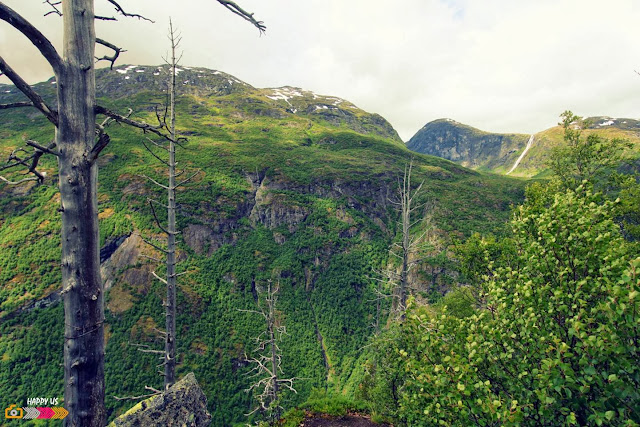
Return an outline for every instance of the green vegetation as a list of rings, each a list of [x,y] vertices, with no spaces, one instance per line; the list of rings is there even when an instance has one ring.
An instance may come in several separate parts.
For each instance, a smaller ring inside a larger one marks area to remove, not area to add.
[[[394,237],[395,211],[387,204],[387,195],[395,189],[397,178],[411,154],[386,126],[383,120],[343,103],[345,118],[338,120],[304,104],[330,101],[306,94],[289,100],[302,111],[292,115],[286,102],[267,99],[271,92],[237,84],[229,90],[226,75],[213,75],[206,89],[184,87],[177,106],[178,131],[188,137],[179,166],[203,171],[192,185],[179,194],[178,227],[185,236],[178,251],[188,255],[178,294],[178,377],[193,370],[208,399],[214,426],[257,421],[262,415],[245,416],[254,406],[246,389],[250,383],[245,357],[264,324],[258,318],[237,310],[255,308],[254,286],[274,277],[281,282],[278,309],[288,332],[281,342],[283,378],[302,377],[295,387],[298,393],[283,393],[282,402],[285,409],[308,403],[302,408],[320,410],[348,407],[363,377],[363,349],[373,331],[375,287],[370,273],[386,262],[389,242]],[[0,358],[0,405],[23,404],[28,397],[62,397],[62,306],[58,305],[21,312],[15,311],[56,291],[59,285],[59,224],[54,159],[44,159],[42,164],[49,177],[42,186],[15,188],[0,184]],[[132,403],[112,398],[144,394],[144,385],[162,387],[155,355],[139,352],[131,343],[161,349],[163,341],[154,330],[163,326],[163,287],[149,275],[155,264],[136,253],[147,250],[140,244],[126,243],[133,246],[117,256],[128,261],[116,266],[106,298],[106,404],[110,420],[127,410]],[[433,219],[439,234],[464,238],[475,232],[502,234],[511,206],[522,201],[524,182],[497,176],[485,176],[430,156],[417,156],[413,164],[417,180],[426,179],[424,196],[437,206]],[[144,137],[117,125],[109,129],[112,140],[100,159],[99,188],[101,244],[131,235],[156,233],[146,198],[149,194],[161,200],[162,194],[138,175],[154,175],[156,162],[137,140]],[[153,106],[164,99],[144,83],[129,88],[119,73],[103,71],[99,86],[111,96],[100,103],[120,112],[132,106],[137,119],[154,121]],[[26,137],[51,138],[47,124],[36,115],[10,110],[2,112],[0,152],[4,157]],[[184,70],[185,79],[195,80],[202,69]],[[314,390],[325,390],[329,398],[324,402]],[[433,264],[452,262],[446,257]],[[46,93],[48,83],[38,87]]]
[[[295,393],[282,394],[285,409],[304,404],[316,390],[325,390],[330,399],[352,401],[365,373],[362,365],[375,314],[373,272],[387,260],[388,246],[395,233],[395,211],[387,204],[387,195],[395,189],[396,181],[411,153],[368,113],[352,108],[354,118],[338,121],[313,110],[291,114],[285,101],[272,101],[261,90],[237,84],[238,88],[205,95],[195,86],[178,98],[178,130],[189,137],[181,156],[182,167],[204,171],[179,197],[178,227],[184,233],[179,252],[188,255],[178,294],[178,377],[193,370],[208,398],[214,426],[257,421],[261,414],[246,419],[253,406],[247,391],[249,367],[244,358],[264,324],[255,317],[237,310],[255,308],[254,286],[274,277],[281,282],[278,308],[288,333],[282,340],[284,378],[299,377]],[[59,225],[54,158],[42,163],[49,176],[43,186],[15,188],[0,184],[0,362],[0,405],[22,404],[30,397],[62,397],[62,309],[61,305],[17,311],[59,289]],[[163,326],[163,285],[153,281],[150,273],[156,265],[138,254],[148,249],[128,239],[128,252],[116,254],[125,262],[116,265],[106,297],[106,403],[110,419],[130,408],[131,402],[113,400],[113,396],[143,395],[145,385],[161,387],[155,355],[140,353],[130,342],[160,349],[163,343],[154,330]],[[425,197],[436,204],[433,221],[439,234],[465,238],[476,232],[503,235],[511,206],[522,201],[524,182],[499,176],[485,176],[440,159],[418,155],[413,162],[417,181],[425,178]],[[100,159],[99,190],[101,243],[130,235],[155,233],[153,217],[147,205],[146,195],[163,196],[139,174],[152,175],[156,164],[133,131],[116,126],[109,129],[112,140]],[[114,96],[100,102],[119,111],[132,106],[138,119],[154,120],[153,105],[163,98],[141,83],[133,90],[118,84],[121,74],[104,72],[99,84]],[[22,136],[50,139],[47,124],[34,114],[9,110],[2,113],[0,152],[3,156],[22,143]],[[320,102],[307,95],[291,99],[291,104]],[[446,257],[434,264],[452,262]]]
[[[631,198],[639,189],[635,177],[611,174],[614,159],[621,151],[621,143],[590,136],[585,140],[573,126],[576,117],[569,112],[564,114],[567,149],[558,153],[552,169],[559,171],[551,182],[531,184],[526,193],[526,202],[514,211],[510,232],[505,238],[483,237],[476,233],[463,244],[456,245],[457,256],[461,263],[461,278],[467,285],[451,292],[437,305],[428,306],[413,304],[406,322],[392,325],[371,343],[373,350],[360,393],[372,406],[372,410],[407,425],[638,425],[640,418],[639,316],[640,312],[640,259],[637,246],[631,239],[624,218],[637,218],[638,208],[618,196]],[[624,182],[623,190],[613,188],[611,182]],[[610,193],[594,192],[595,187],[607,189]],[[621,205],[628,216],[621,219]]]
[[[550,195],[550,203],[543,211],[535,204],[525,204],[518,209],[511,224],[517,253],[513,265],[492,269],[492,277],[486,276],[478,310],[470,314],[475,299],[467,298],[468,306],[459,303],[436,312],[414,306],[407,322],[388,332],[393,338],[382,343],[381,354],[394,354],[381,360],[383,376],[366,391],[373,398],[378,393],[393,397],[393,389],[399,390],[396,398],[376,409],[394,416],[408,425],[462,425],[472,423],[484,425],[531,425],[559,423],[565,425],[634,425],[640,421],[638,414],[640,370],[637,363],[640,280],[637,275],[640,259],[631,253],[611,215],[615,202],[604,201],[585,186]],[[378,398],[373,402],[386,402]]]

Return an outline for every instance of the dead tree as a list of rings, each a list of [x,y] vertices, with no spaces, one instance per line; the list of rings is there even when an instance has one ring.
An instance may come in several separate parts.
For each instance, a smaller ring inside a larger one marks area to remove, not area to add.
[[[252,392],[258,404],[247,416],[259,411],[264,412],[270,421],[276,421],[280,416],[283,409],[280,403],[281,392],[284,388],[296,393],[293,384],[296,378],[282,379],[283,372],[281,366],[281,350],[278,345],[286,331],[286,327],[279,324],[277,317],[277,296],[279,289],[279,284],[273,287],[270,279],[265,290],[259,289],[259,302],[260,310],[240,310],[261,315],[265,321],[265,328],[261,334],[255,338],[256,347],[254,348],[252,357],[244,356],[248,362],[254,365],[248,374],[256,381],[245,391]]]
[[[113,50],[113,56],[100,58],[114,63],[122,49],[95,36],[95,19],[116,20],[112,17],[95,16],[93,0],[63,0],[48,3],[53,9],[49,13],[63,17],[63,50],[61,56],[49,40],[35,27],[14,10],[0,1],[0,18],[29,39],[51,66],[57,82],[57,109],[50,105],[0,56],[0,70],[26,97],[28,101],[0,106],[0,109],[33,107],[40,111],[55,128],[55,140],[47,145],[34,141],[27,143],[34,151],[15,150],[0,172],[23,166],[33,177],[14,180],[2,177],[9,183],[21,183],[28,180],[43,181],[45,176],[38,170],[38,162],[43,154],[57,156],[62,225],[61,235],[62,249],[61,259],[62,287],[65,314],[64,373],[64,402],[69,414],[65,419],[65,426],[105,426],[104,389],[104,304],[102,282],[100,276],[97,192],[97,157],[111,141],[104,128],[112,119],[167,138],[159,127],[136,121],[97,105],[95,86],[95,44],[100,44]],[[266,29],[263,24],[232,1],[217,0],[221,5],[250,22],[262,32]],[[128,13],[114,0],[104,0],[113,5],[119,15],[147,19],[140,15]],[[98,115],[106,117],[101,123],[95,123]]]
[[[398,195],[396,200],[389,201],[396,206],[399,212],[398,226],[400,230],[400,241],[393,243],[390,254],[401,262],[399,268],[389,268],[383,271],[382,275],[391,285],[393,299],[391,309],[400,319],[404,319],[408,294],[410,286],[410,274],[420,261],[418,254],[429,243],[425,238],[431,229],[430,222],[430,212],[425,212],[429,202],[418,202],[425,180],[423,180],[415,189],[412,183],[413,159],[405,166],[402,178],[398,180]],[[412,229],[419,223],[424,223],[423,231],[419,233],[412,233]]]
[[[179,60],[176,56],[176,50],[180,42],[180,38],[176,33],[170,19],[169,32],[169,38],[171,45],[171,59],[166,61],[168,66],[169,75],[168,84],[168,112],[162,121],[170,137],[167,144],[158,143],[148,139],[151,144],[142,143],[150,153],[167,167],[168,183],[164,185],[155,180],[151,179],[156,185],[167,191],[167,205],[149,198],[149,204],[157,225],[167,237],[166,249],[161,249],[166,257],[166,275],[164,279],[153,273],[156,278],[167,286],[167,297],[165,303],[166,329],[162,335],[165,337],[164,366],[164,389],[168,389],[175,381],[176,355],[176,318],[177,314],[176,297],[177,277],[184,273],[176,273],[176,237],[179,233],[176,228],[176,190],[191,181],[200,171],[177,183],[176,178],[183,174],[184,170],[176,174],[176,146],[181,138],[177,137],[175,108],[176,98],[176,80],[177,68]],[[167,209],[167,222],[165,228],[161,223],[156,213],[154,205],[159,205]],[[167,160],[154,152],[152,146],[165,150],[168,154]],[[168,124],[166,118],[167,114],[169,119]]]

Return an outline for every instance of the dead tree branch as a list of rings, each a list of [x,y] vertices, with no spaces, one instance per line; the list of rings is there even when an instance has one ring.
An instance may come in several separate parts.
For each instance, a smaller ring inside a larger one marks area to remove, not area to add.
[[[239,16],[249,22],[253,25],[258,29],[260,33],[264,33],[266,31],[266,27],[262,21],[258,21],[254,18],[254,14],[246,11],[233,1],[227,0],[216,0],[223,6],[233,13]]]
[[[52,108],[48,106],[41,96],[34,91],[29,84],[26,83],[6,62],[1,56],[0,59],[0,71],[11,80],[11,81],[32,103],[33,106],[43,113],[48,120],[57,127],[58,125],[58,113]],[[2,3],[0,3],[0,12],[2,9]]]
[[[55,14],[59,16],[60,17],[62,16],[62,12],[56,7],[62,3],[61,1],[49,0],[45,0],[44,3],[48,4],[52,9],[43,16],[47,16],[51,14]]]
[[[32,140],[29,140],[25,143],[29,146],[33,147],[37,150],[41,151],[45,153],[53,155],[57,157],[60,155],[51,149],[47,147],[45,147]],[[55,148],[56,144],[52,143],[53,144],[50,144],[51,148]]]
[[[152,211],[153,216],[155,220],[156,224],[164,233],[168,235],[170,232],[168,231],[162,226],[160,221],[156,213],[155,209],[153,205],[153,201],[150,199],[148,199],[149,205]]]
[[[32,107],[34,106],[32,102],[28,102],[24,101],[25,102],[18,102],[6,104],[0,104],[0,110],[7,109],[15,108],[28,107]]]
[[[171,137],[161,131],[163,127],[162,125],[154,126],[147,123],[130,119],[129,117],[131,113],[126,116],[121,115],[101,106],[96,106],[95,110],[97,114],[103,115],[108,117],[119,123],[123,123],[136,128],[143,130],[144,133],[149,132],[157,135],[168,140]]]
[[[46,174],[38,171],[37,168],[41,156],[46,153],[57,155],[58,154],[52,151],[56,146],[56,142],[52,142],[46,147],[44,147],[34,141],[28,141],[27,145],[34,147],[34,152],[27,157],[24,158],[20,157],[19,153],[29,154],[30,153],[23,148],[18,148],[12,151],[6,164],[0,167],[0,171],[7,170],[14,167],[23,166],[27,168],[26,174],[30,173],[34,175],[34,177],[21,179],[17,181],[13,181],[5,177],[0,176],[0,180],[11,185],[16,185],[24,182],[36,180],[41,184],[44,180]]]
[[[138,14],[128,13],[121,7],[119,3],[114,0],[107,0],[108,2],[114,6],[115,10],[123,16],[128,17],[136,18],[140,20],[144,20],[149,22],[154,23],[154,21],[150,19]],[[115,18],[110,19],[115,21]]]
[[[5,21],[19,31],[32,42],[32,43],[40,52],[50,64],[56,74],[60,71],[63,62],[53,45],[42,33],[29,22],[11,8],[0,2],[0,19]],[[7,76],[12,80],[11,77]]]
[[[112,69],[116,61],[121,53],[126,52],[126,50],[119,47],[111,43],[97,37],[95,42],[106,47],[113,50],[113,55],[109,56],[105,55],[101,57],[96,57],[96,62],[104,60],[110,62],[110,69]]]
[[[119,401],[126,400],[137,400],[144,399],[161,394],[162,394],[162,392],[154,388],[149,386],[145,386],[145,390],[152,391],[152,393],[138,396],[131,396],[121,397],[113,396],[114,399]]]
[[[184,180],[175,185],[176,189],[177,188],[182,186],[188,183],[195,177],[199,174],[200,174],[201,170],[198,170],[190,176]]]

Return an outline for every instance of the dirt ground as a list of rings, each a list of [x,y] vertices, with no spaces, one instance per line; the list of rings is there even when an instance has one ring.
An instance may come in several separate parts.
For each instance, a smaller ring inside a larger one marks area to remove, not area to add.
[[[341,417],[312,416],[304,420],[300,427],[384,427],[392,427],[388,424],[381,424],[375,423],[365,416],[357,415],[346,415]]]

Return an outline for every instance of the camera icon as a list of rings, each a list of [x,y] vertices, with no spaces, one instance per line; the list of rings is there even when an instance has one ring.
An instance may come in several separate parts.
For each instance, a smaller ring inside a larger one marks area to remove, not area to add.
[[[23,418],[23,409],[19,407],[16,408],[17,404],[13,404],[6,408],[5,411],[5,418],[8,419],[19,419]]]

